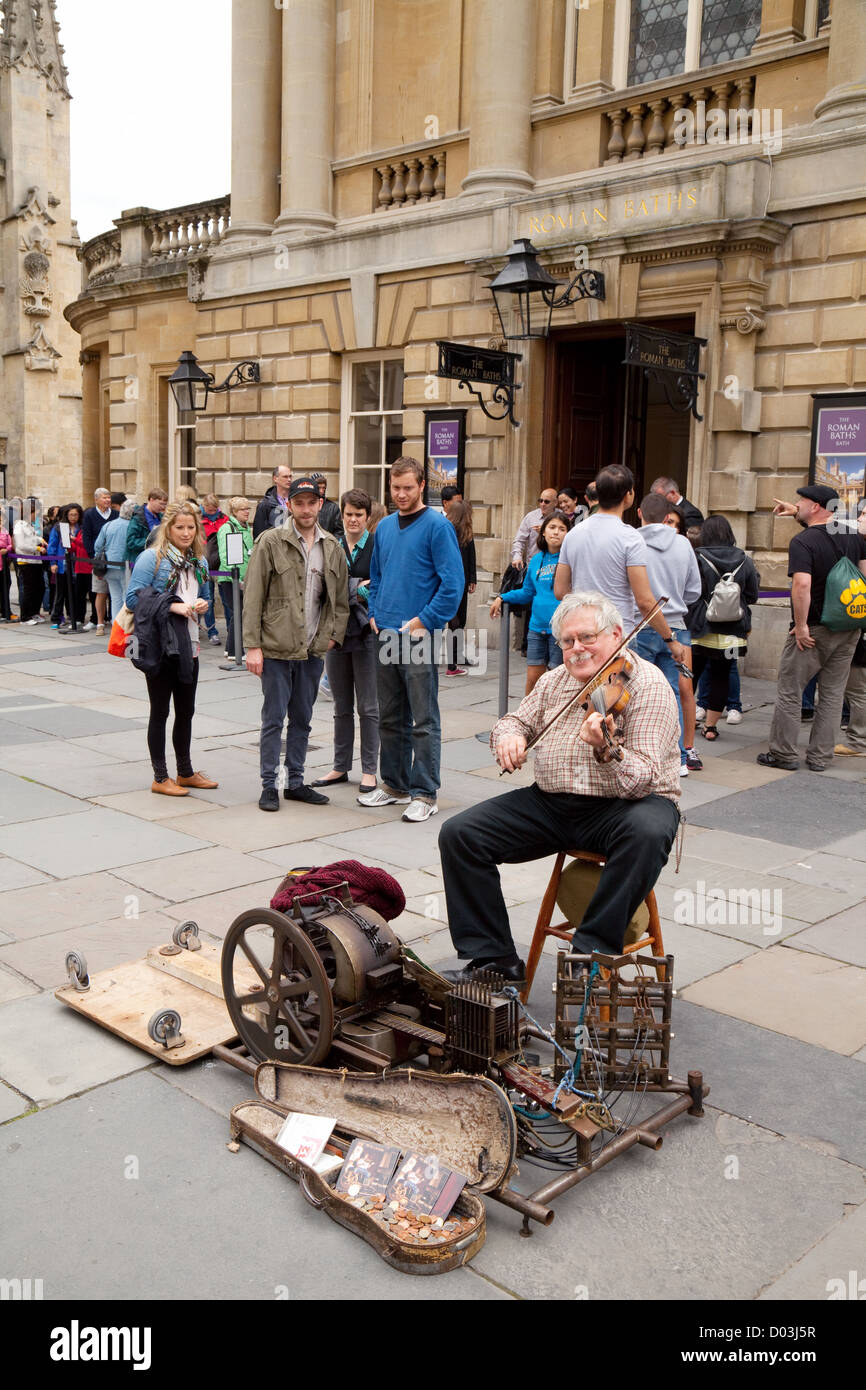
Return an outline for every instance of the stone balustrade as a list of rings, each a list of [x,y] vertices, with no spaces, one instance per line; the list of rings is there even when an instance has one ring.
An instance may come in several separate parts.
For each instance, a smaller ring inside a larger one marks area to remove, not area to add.
[[[446,151],[442,150],[434,154],[429,153],[376,166],[378,181],[374,210],[407,207],[444,199],[446,192]]]
[[[604,114],[608,124],[607,165],[631,162],[654,156],[666,155],[698,145],[721,143],[745,143],[761,138],[760,118],[752,107],[755,79],[752,73],[702,82],[698,79],[694,85],[669,92],[652,91],[643,99],[606,110]]]
[[[87,242],[78,252],[79,258],[83,261],[88,286],[96,286],[112,278],[114,272],[121,266],[121,238],[119,230],[114,230],[103,234]]]
[[[230,224],[230,199],[229,195],[212,201],[160,211],[147,208],[136,209],[118,218],[116,228],[86,242],[77,253],[84,266],[84,292],[114,281],[140,276],[144,268],[150,268],[150,273],[175,273],[196,257],[208,254],[220,244]]]

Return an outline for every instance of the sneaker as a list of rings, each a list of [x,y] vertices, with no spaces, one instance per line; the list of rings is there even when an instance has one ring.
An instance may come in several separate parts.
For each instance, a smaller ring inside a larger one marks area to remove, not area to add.
[[[211,644],[217,646],[221,646],[221,640],[217,632],[213,632],[215,633],[210,634],[208,639]]]
[[[275,812],[279,811],[279,798],[278,793],[275,787],[264,787],[258,802],[259,809],[270,812]]]
[[[680,777],[685,777],[689,775],[689,769],[686,763],[681,762],[679,772]]]
[[[25,621],[24,624],[29,626],[36,625],[42,621],[39,617],[34,617]]]
[[[696,706],[695,714],[696,720],[700,722],[704,720],[706,716],[706,709],[700,706]]]
[[[283,796],[285,800],[317,805],[328,804],[330,798],[316,791],[310,785],[302,785],[297,787],[284,789]]]
[[[51,626],[52,630],[59,630],[61,624],[57,623],[52,623]]]
[[[703,770],[703,765],[702,761],[694,748],[685,750],[686,765],[690,771],[698,771]]]
[[[793,771],[799,769],[799,761],[795,760],[788,762],[778,759],[773,753],[769,752],[757,754],[756,762],[763,766],[785,770]]]
[[[96,635],[103,636],[105,635],[105,624],[98,624],[95,629]]]
[[[402,817],[403,821],[415,823],[426,821],[438,812],[438,805],[417,798],[411,800],[408,809],[404,812]]]
[[[447,668],[446,674],[450,676],[466,676],[467,672],[465,668],[459,667],[452,668]]]
[[[326,674],[323,674],[320,680],[319,687],[319,693],[329,700],[333,698],[328,678]]]
[[[85,632],[90,631],[95,629],[96,625],[92,622],[88,622],[83,625],[81,630]]]
[[[737,725],[741,723],[743,718],[743,715],[741,711],[734,709],[729,709],[726,715],[726,723],[729,725]]]
[[[357,803],[363,806],[376,808],[399,804],[409,805],[412,799],[407,795],[393,795],[378,787],[370,790],[356,797]]]

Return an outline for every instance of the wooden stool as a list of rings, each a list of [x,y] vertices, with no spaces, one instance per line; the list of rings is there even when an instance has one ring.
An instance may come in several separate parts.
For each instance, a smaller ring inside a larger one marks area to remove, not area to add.
[[[578,927],[565,920],[552,926],[552,918],[565,860],[567,856],[575,860],[603,867],[606,862],[604,856],[585,851],[560,851],[558,855],[540,907],[527,960],[527,984],[520,996],[523,1003],[527,1000],[547,936],[552,936],[569,943]],[[647,935],[623,948],[623,954],[632,953],[650,945],[654,957],[664,957],[664,950],[660,920],[654,891],[650,890],[644,901],[649,915],[649,923]],[[665,977],[665,967],[661,965],[656,967],[657,977],[662,981]]]

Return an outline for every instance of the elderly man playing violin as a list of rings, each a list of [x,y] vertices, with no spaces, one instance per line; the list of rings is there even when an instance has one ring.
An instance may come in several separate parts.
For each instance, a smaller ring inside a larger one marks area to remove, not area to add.
[[[678,710],[670,684],[658,668],[625,649],[613,664],[617,674],[610,684],[603,674],[594,700],[605,709],[617,708],[621,713],[601,713],[591,695],[573,705],[538,742],[534,784],[486,801],[446,821],[439,838],[450,933],[459,956],[470,963],[462,971],[444,972],[455,983],[470,979],[474,969],[493,969],[518,986],[525,984],[525,965],[514,948],[497,865],[530,861],[568,848],[602,853],[607,861],[584,917],[572,940],[575,953],[621,953],[628,922],[655,882],[670,853],[679,824],[680,765]],[[564,664],[545,674],[515,712],[500,719],[491,732],[491,749],[504,772],[514,772],[526,762],[527,746],[556,714],[605,667],[623,642],[623,619],[612,603],[599,592],[576,590],[559,603],[550,625],[564,652]]]

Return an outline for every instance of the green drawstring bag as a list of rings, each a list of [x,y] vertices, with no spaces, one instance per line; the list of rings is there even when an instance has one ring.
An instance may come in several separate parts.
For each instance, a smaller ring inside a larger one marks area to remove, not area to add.
[[[851,631],[866,628],[866,580],[852,560],[841,555],[827,577],[820,623],[832,631]]]

